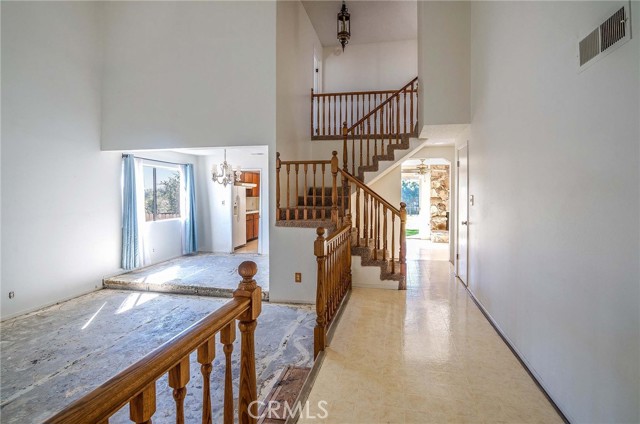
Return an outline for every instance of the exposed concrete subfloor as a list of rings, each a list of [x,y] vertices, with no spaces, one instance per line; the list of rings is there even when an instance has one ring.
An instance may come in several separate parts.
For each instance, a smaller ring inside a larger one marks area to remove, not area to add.
[[[87,393],[229,300],[206,297],[112,290],[102,290],[1,323],[0,396],[2,423],[41,422],[74,400]],[[316,320],[313,307],[264,304],[256,332],[256,365],[259,397],[264,399],[286,365],[309,367],[313,361],[313,328]],[[186,422],[199,422],[202,400],[202,375],[194,353],[191,357],[191,375],[185,404]],[[224,355],[217,336],[216,355],[212,376],[212,404],[214,411],[214,422],[221,422],[224,373]],[[153,418],[154,423],[175,422],[175,405],[165,374],[157,382],[157,411]],[[238,392],[240,336],[239,331],[233,354],[235,396]],[[111,419],[109,423],[129,423],[127,406]]]
[[[105,279],[104,284],[105,288],[200,295],[220,297],[231,297],[241,278],[238,275],[238,266],[244,261],[253,261],[257,264],[258,270],[255,278],[263,293],[263,299],[268,300],[269,286],[269,262],[268,255],[248,254],[224,254],[200,253],[196,255],[184,256],[123,274]]]

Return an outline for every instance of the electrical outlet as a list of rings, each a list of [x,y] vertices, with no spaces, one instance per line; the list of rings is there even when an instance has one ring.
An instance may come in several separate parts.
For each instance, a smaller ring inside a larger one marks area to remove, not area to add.
[[[295,274],[295,281],[296,283],[300,283],[302,282],[302,278],[301,273],[297,272]]]
[[[10,291],[9,294],[9,298],[12,299],[16,296],[15,295],[14,291]]]

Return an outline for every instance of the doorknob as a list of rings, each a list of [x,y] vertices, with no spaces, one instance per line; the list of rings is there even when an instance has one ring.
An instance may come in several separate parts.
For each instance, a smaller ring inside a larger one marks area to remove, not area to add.
[[[464,225],[468,225],[468,221],[462,221],[461,224]]]

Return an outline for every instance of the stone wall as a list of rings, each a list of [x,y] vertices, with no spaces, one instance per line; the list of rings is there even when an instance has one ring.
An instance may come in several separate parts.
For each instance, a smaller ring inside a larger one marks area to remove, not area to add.
[[[430,210],[431,218],[430,222],[431,226],[431,241],[439,243],[449,243],[449,233],[447,225],[447,216],[450,209],[450,188],[449,184],[450,180],[450,165],[432,165],[430,176],[431,189],[430,202],[431,203]]]

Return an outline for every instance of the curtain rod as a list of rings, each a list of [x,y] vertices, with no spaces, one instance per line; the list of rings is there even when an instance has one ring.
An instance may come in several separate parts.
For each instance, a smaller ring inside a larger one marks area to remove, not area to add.
[[[145,160],[162,163],[176,165],[182,165],[180,166],[189,165],[186,163],[181,163],[165,161],[156,159],[152,159],[143,157],[136,156],[131,154],[122,154],[122,157],[128,156],[132,156],[135,158]]]

